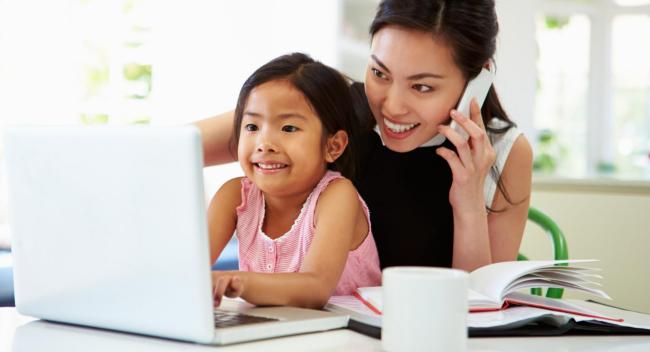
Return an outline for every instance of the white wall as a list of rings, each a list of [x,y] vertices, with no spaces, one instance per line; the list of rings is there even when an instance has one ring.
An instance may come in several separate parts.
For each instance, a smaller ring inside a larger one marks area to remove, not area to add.
[[[650,291],[650,216],[650,184],[642,185],[590,185],[564,184],[560,182],[538,183],[534,188],[530,205],[538,208],[555,220],[566,236],[570,259],[597,259],[601,261],[594,265],[602,268],[604,290],[613,298],[613,302],[601,301],[641,312],[650,313],[650,301],[647,296]],[[551,259],[552,255],[550,242],[537,226],[529,222],[525,234],[521,252],[535,259]],[[583,295],[568,293],[567,297],[594,298]]]
[[[497,51],[496,55],[497,71],[495,85],[505,108],[511,119],[516,122],[532,143],[536,139],[536,133],[533,126],[535,93],[536,89],[536,61],[535,14],[529,0],[496,0],[500,31],[497,41]]]
[[[179,2],[166,2],[158,7],[154,25],[154,87],[152,98],[157,109],[155,113],[155,121],[175,123],[182,121],[188,122],[234,108],[239,89],[246,78],[259,66],[277,56],[296,51],[305,52],[328,64],[336,64],[337,7],[335,2],[324,0],[301,1],[297,0],[280,0],[208,1],[192,0]]]

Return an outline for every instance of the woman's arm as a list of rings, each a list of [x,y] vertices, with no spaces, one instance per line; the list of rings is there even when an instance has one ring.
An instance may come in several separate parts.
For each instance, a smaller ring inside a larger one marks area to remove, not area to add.
[[[357,244],[359,235],[363,235],[364,226],[358,226],[360,220],[366,222],[354,187],[350,181],[342,179],[333,181],[320,196],[316,211],[316,232],[300,272],[294,273],[213,272],[213,282],[215,282],[215,303],[219,303],[223,295],[230,297],[240,296],[251,303],[259,305],[287,305],[311,308],[321,308],[327,301],[335,290],[346,263],[349,251]],[[366,224],[365,235],[369,232]]]
[[[241,202],[241,178],[237,178],[228,181],[220,188],[212,199],[208,209],[208,225],[210,248],[210,264],[212,265],[216,260],[232,237],[236,227],[237,219],[236,208]]]
[[[471,119],[463,116],[457,112],[452,114],[452,118],[467,131],[470,137],[466,140],[448,126],[441,126],[440,131],[457,147],[457,154],[446,148],[439,148],[438,152],[449,164],[453,175],[453,179],[449,197],[453,209],[454,223],[454,241],[452,267],[472,271],[482,266],[498,261],[515,260],[526,221],[532,169],[532,152],[525,138],[519,137],[513,146],[501,176],[509,197],[516,204],[509,204],[498,189],[491,208],[498,210],[507,209],[502,212],[488,215],[485,208],[484,183],[496,156],[485,131],[478,105],[472,100],[471,109]]]
[[[487,221],[483,218],[476,218],[454,211],[454,221],[459,223],[455,233],[453,266],[470,271],[487,264],[505,261],[512,261],[516,259],[526,223],[530,197],[532,173],[532,150],[527,140],[521,134],[513,145],[501,174],[503,185],[512,204],[507,201],[503,193],[497,187],[491,208],[496,210],[487,215]],[[485,234],[483,228],[487,228],[487,238]],[[483,263],[476,259],[483,258]],[[489,256],[490,261],[485,260]]]
[[[510,261],[516,260],[527,220],[531,194],[533,151],[525,136],[521,135],[514,142],[501,174],[501,180],[510,202],[505,197],[503,193],[497,187],[491,208],[497,211],[488,214],[488,224],[492,262]]]
[[[202,138],[204,157],[204,165],[208,166],[226,163],[236,161],[236,154],[232,154],[230,150],[230,142],[233,132],[233,126],[234,112],[231,111],[206,119],[194,122],[194,125],[199,128]],[[236,150],[232,152],[237,153]]]

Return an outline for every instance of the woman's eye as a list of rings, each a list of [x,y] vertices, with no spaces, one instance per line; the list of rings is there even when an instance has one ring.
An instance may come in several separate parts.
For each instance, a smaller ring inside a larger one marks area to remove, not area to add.
[[[294,126],[290,125],[286,125],[282,127],[282,131],[285,132],[294,132],[298,131],[298,128]]]
[[[244,128],[245,128],[245,130],[250,132],[255,131],[259,130],[258,129],[256,125],[254,124],[246,124]]]
[[[431,86],[420,84],[414,84],[412,87],[416,90],[421,93],[425,93],[433,91],[433,89]]]
[[[373,75],[381,79],[386,79],[386,77],[384,73],[379,70],[375,68],[371,68]]]

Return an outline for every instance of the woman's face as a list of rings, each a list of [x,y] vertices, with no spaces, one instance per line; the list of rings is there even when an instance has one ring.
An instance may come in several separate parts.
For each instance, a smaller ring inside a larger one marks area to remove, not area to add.
[[[451,49],[443,40],[433,38],[430,33],[390,25],[381,29],[373,36],[370,56],[365,77],[365,90],[369,104],[385,144],[390,149],[399,152],[408,152],[429,140],[438,133],[437,126],[448,122],[450,110],[455,107],[465,86],[466,81],[460,69],[454,61]]]

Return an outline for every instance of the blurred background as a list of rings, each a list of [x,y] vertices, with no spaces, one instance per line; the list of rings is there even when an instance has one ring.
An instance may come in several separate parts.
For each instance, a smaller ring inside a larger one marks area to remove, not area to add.
[[[184,124],[233,109],[241,83],[256,67],[281,54],[300,50],[356,79],[362,79],[369,52],[368,28],[379,0],[196,0],[174,1],[132,0],[0,0],[0,248],[9,248],[10,240],[7,222],[6,181],[4,175],[2,131],[12,124],[157,125]],[[507,111],[535,147],[533,204],[553,217],[566,232],[572,257],[601,259],[606,271],[606,289],[621,305],[650,312],[650,305],[640,293],[650,291],[650,278],[642,269],[650,265],[650,78],[650,0],[496,0],[501,29],[496,60],[498,68],[496,85]],[[206,168],[206,200],[226,180],[241,174],[238,164]],[[523,249],[530,257],[550,258],[550,247],[541,234],[526,234]],[[0,256],[0,267],[11,265],[10,255]]]

